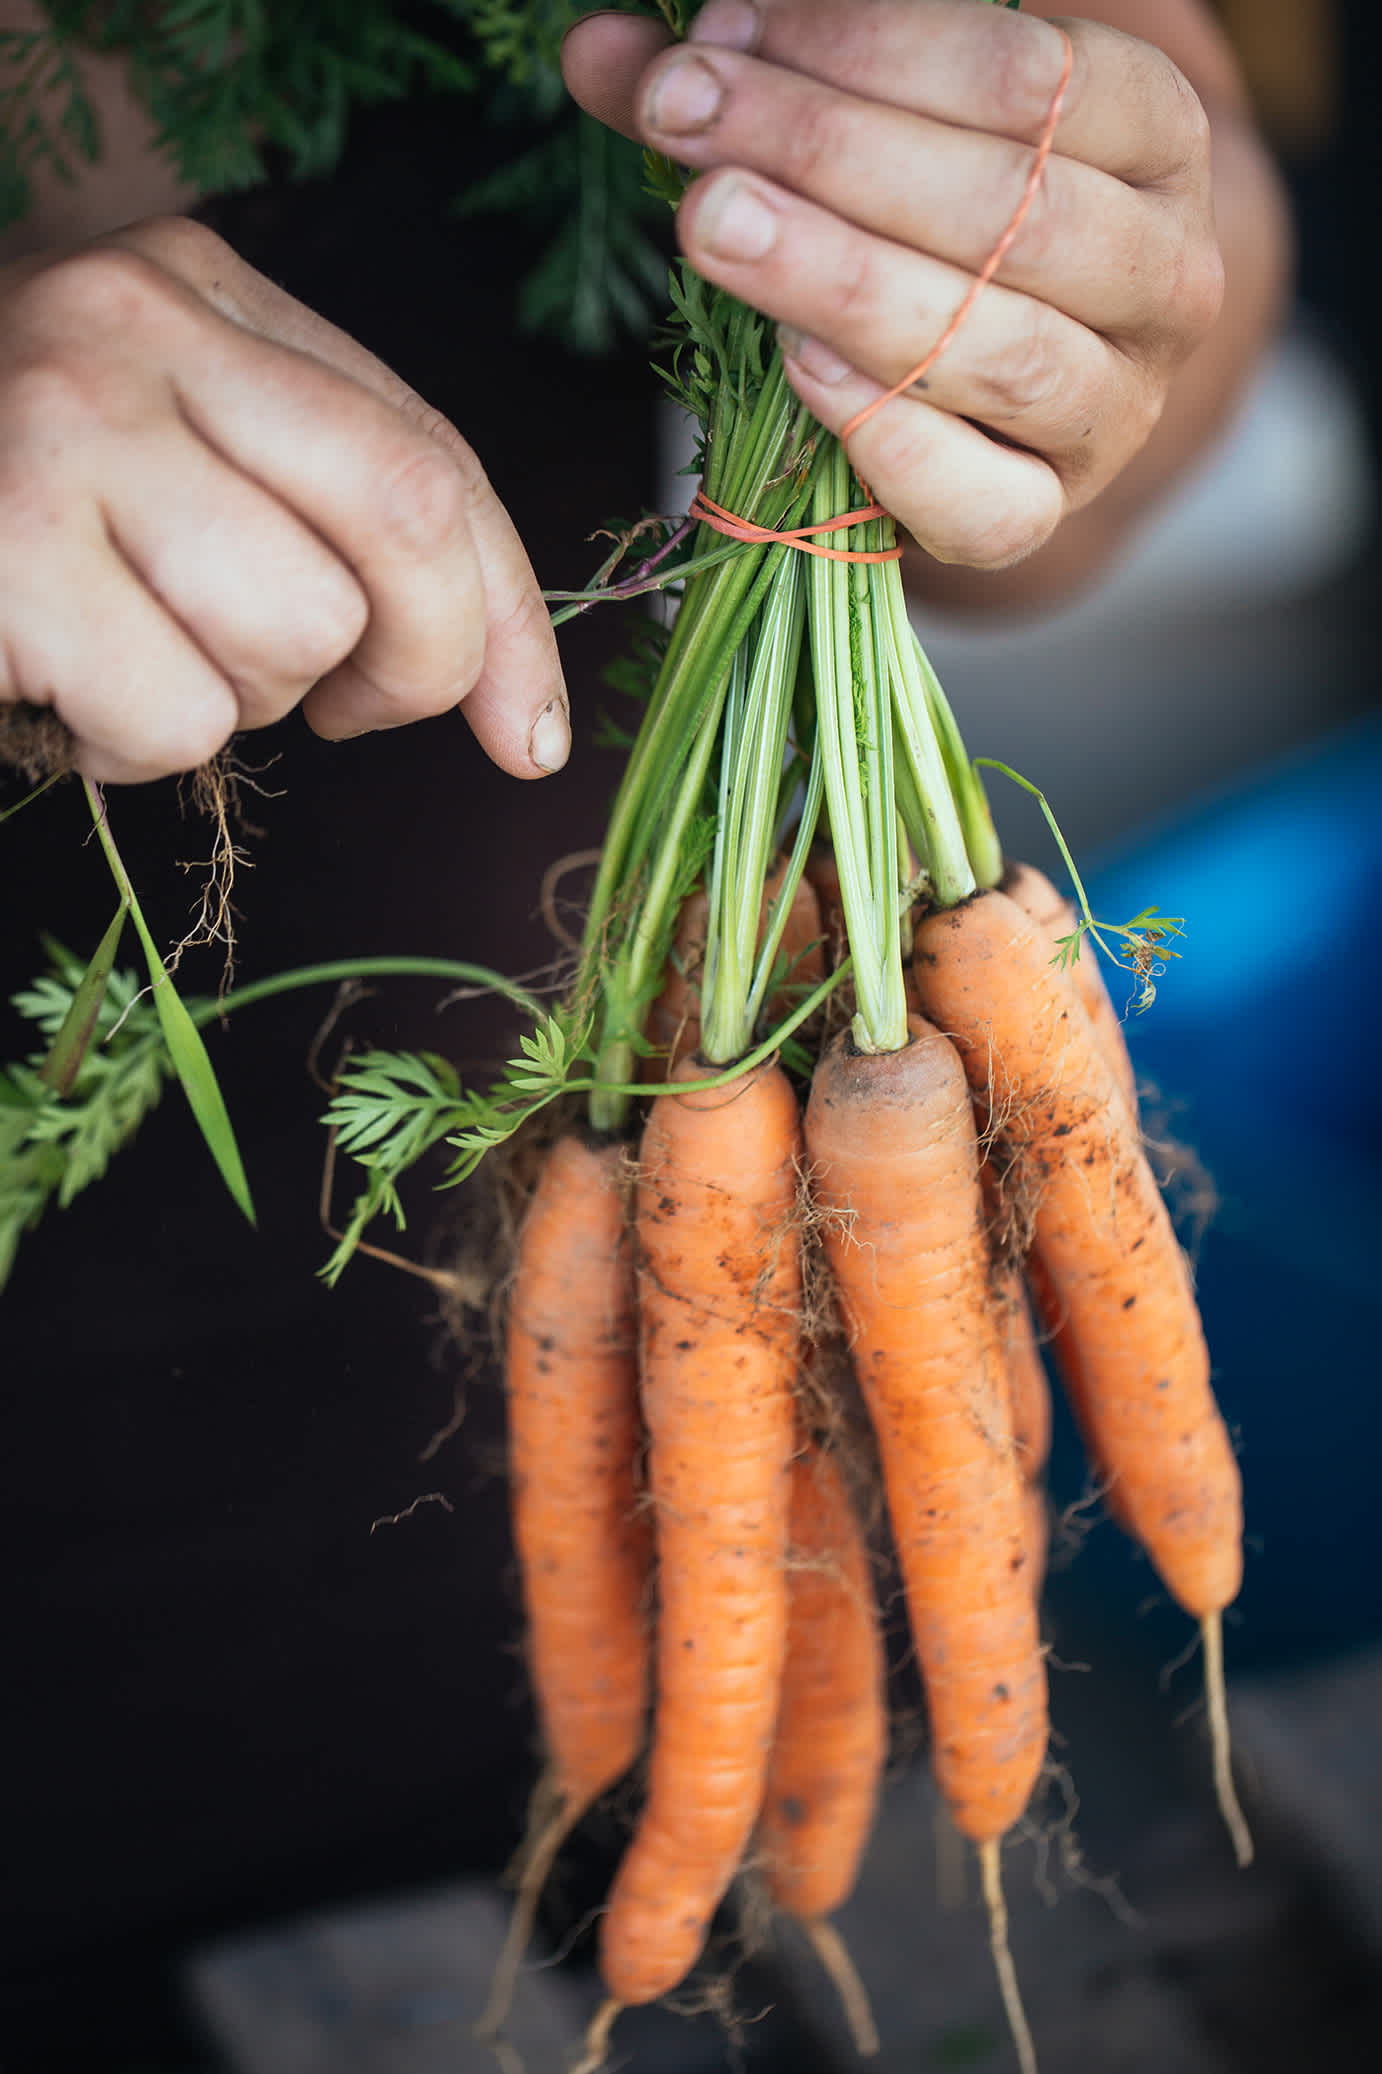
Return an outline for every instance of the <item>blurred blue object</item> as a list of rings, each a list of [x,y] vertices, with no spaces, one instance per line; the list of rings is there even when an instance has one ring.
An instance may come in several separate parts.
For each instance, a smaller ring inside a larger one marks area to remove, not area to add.
[[[1371,923],[1382,914],[1382,719],[1374,718],[1281,761],[1130,840],[1085,877],[1095,915],[1122,922],[1149,905],[1187,920],[1181,958],[1168,961],[1152,1006],[1127,1014],[1128,1043],[1147,1098],[1148,1132],[1187,1143],[1209,1170],[1219,1201],[1197,1251],[1198,1285],[1220,1401],[1241,1448],[1249,1542],[1246,1580],[1229,1646],[1235,1667],[1288,1664],[1382,1638],[1382,1574],[1376,1525],[1382,1499],[1382,1076],[1377,1068],[1382,971]],[[1115,1536],[1105,1529],[1079,1560],[1085,1586],[1132,1589],[1114,1563]],[[1054,1470],[1070,1479],[1068,1430]]]

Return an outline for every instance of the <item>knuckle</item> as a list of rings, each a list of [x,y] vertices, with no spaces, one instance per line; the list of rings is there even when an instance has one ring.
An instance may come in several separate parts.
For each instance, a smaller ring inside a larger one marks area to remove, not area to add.
[[[1162,78],[1155,82],[1165,114],[1162,134],[1169,155],[1175,159],[1182,177],[1197,177],[1208,185],[1212,145],[1212,125],[1205,105],[1178,66],[1158,52],[1149,56],[1148,62],[1159,66]]]
[[[953,558],[981,570],[998,571],[1025,560],[1050,538],[1064,513],[1064,502],[1058,482],[1052,476],[1049,491],[1035,491],[1019,503],[1001,503],[997,509],[978,511],[973,527],[956,542],[957,551]]]
[[[867,241],[849,240],[843,248],[839,262],[832,272],[828,287],[828,303],[831,327],[844,336],[866,340],[877,337],[880,330],[879,318],[882,301],[879,271],[873,250]]]
[[[201,697],[169,699],[156,719],[149,719],[139,736],[122,745],[130,759],[155,777],[193,770],[221,750],[239,722],[238,704],[228,684],[220,687],[219,692],[208,687]]]
[[[972,376],[974,405],[965,412],[986,424],[1003,425],[1018,422],[1048,408],[1067,372],[1051,334],[1051,320],[1044,305],[1034,304],[1020,329],[1004,339],[999,355],[976,365]]]
[[[774,138],[775,149],[780,155],[781,175],[787,184],[805,192],[818,187],[821,174],[839,161],[844,140],[838,105],[828,94],[803,90],[795,95]]]
[[[210,227],[190,217],[167,215],[143,221],[130,236],[131,243],[123,248],[151,258],[159,267],[199,285],[232,267],[237,269],[243,264],[228,243]]]
[[[108,354],[79,340],[60,344],[35,343],[13,360],[0,389],[0,502],[12,522],[19,514],[53,523],[70,501],[76,485],[98,469],[102,441],[136,424],[147,408],[147,389],[122,356]]]
[[[468,534],[468,513],[474,494],[454,456],[431,443],[412,443],[406,453],[385,470],[375,509],[375,520],[382,534],[396,550],[431,560],[451,549]]]
[[[164,311],[176,298],[170,277],[151,257],[127,247],[115,244],[92,246],[59,261],[34,276],[22,291],[33,328],[41,334],[85,340],[143,329],[152,311]]]
[[[1215,237],[1207,235],[1192,241],[1182,249],[1171,301],[1181,318],[1181,328],[1189,346],[1197,345],[1211,330],[1222,310],[1225,293],[1225,267],[1221,249]]]
[[[1017,33],[990,33],[991,49],[985,53],[993,68],[989,85],[999,128],[1015,136],[1024,137],[1038,133],[1048,117],[1064,60],[1064,51],[1057,48],[1056,40],[1043,23],[1038,31],[1030,28]]]
[[[369,619],[369,603],[360,585],[347,570],[329,568],[312,580],[305,582],[280,603],[277,621],[281,631],[275,645],[274,664],[276,673],[289,680],[312,683],[349,656],[365,634]]]

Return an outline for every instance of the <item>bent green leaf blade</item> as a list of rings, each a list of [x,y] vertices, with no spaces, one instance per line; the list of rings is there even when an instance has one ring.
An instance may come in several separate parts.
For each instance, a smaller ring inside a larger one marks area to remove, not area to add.
[[[61,1097],[68,1096],[85,1056],[102,1006],[130,902],[122,895],[118,908],[76,988],[66,1015],[38,1072],[39,1079]]]
[[[229,1115],[208,1053],[190,1013],[177,992],[148,927],[109,826],[103,793],[91,780],[83,780],[96,829],[119,892],[127,905],[147,961],[153,999],[169,1056],[199,1128],[234,1201],[253,1226],[257,1219]]]

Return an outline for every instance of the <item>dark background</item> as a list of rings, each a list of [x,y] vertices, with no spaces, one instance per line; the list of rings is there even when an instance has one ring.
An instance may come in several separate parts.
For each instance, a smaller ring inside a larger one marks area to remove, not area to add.
[[[515,1843],[534,1761],[501,1480],[502,1413],[492,1375],[465,1372],[422,1285],[365,1260],[331,1293],[314,1276],[327,1248],[317,1223],[321,1101],[304,1064],[325,1000],[304,995],[249,1011],[211,1041],[259,1206],[257,1232],[238,1219],[174,1094],[101,1184],[27,1240],[0,1318],[7,1444],[0,1459],[0,1632],[7,1675],[0,1789],[0,2066],[15,2069],[189,2065],[196,2051],[170,1982],[179,1953],[215,1933],[304,1907],[500,1867]],[[525,238],[509,224],[452,221],[445,205],[489,148],[465,111],[421,102],[358,121],[346,166],[326,187],[271,191],[216,208],[211,218],[251,261],[375,350],[474,439],[547,584],[579,582],[597,555],[583,536],[654,498],[653,385],[638,350],[595,364],[515,338],[508,317]],[[534,909],[538,876],[552,856],[596,842],[616,764],[590,743],[602,666],[623,635],[595,618],[563,636],[578,739],[568,774],[529,788],[495,774],[456,720],[328,747],[291,722],[262,739],[274,758],[241,891],[241,979],[316,958],[388,951],[460,956],[521,973],[551,954]],[[1301,298],[1353,372],[1378,437],[1374,241],[1376,15],[1361,3],[1345,9],[1337,104],[1327,134],[1286,156],[1302,232]],[[4,994],[38,969],[37,921],[80,949],[95,944],[112,904],[75,792],[62,792],[5,827]],[[180,934],[190,886],[169,860],[203,854],[166,786],[116,796],[112,819],[159,938]],[[476,1063],[498,1054],[505,1020],[479,1004],[436,1011],[437,988],[390,983],[350,1021],[368,1042],[439,1048]],[[1339,606],[1369,643],[1375,603],[1368,559],[1339,578]],[[1072,1589],[1109,1617],[1137,1590],[1090,1564]],[[1258,1624],[1257,1658],[1309,1656],[1308,1607],[1278,1643]],[[464,1423],[432,1460],[419,1459],[464,1384]],[[409,1244],[422,1251],[439,1206],[415,1189]],[[1367,1608],[1321,1642],[1365,1640]],[[432,1491],[446,1495],[393,1526],[372,1527]],[[1144,1629],[1133,1655],[1160,1649]]]

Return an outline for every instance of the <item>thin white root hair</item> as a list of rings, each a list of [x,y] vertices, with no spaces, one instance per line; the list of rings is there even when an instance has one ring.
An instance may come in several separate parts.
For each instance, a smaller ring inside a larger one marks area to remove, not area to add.
[[[880,2051],[880,2040],[866,1989],[841,1934],[826,1917],[801,1918],[801,1926],[822,1968],[838,1996],[855,2051],[862,2058],[872,2057]]]
[[[1008,1940],[1008,1915],[1001,1882],[1000,1841],[995,1837],[977,1846],[983,1895],[988,1915],[990,1947],[1003,2003],[1015,2049],[1021,2074],[1039,2074],[1034,2044],[1023,2005]]]
[[[606,2063],[610,2033],[614,2022],[623,2006],[617,1999],[610,1997],[600,2005],[586,2032],[582,2057],[571,2070],[571,2074],[600,2074]]]
[[[1218,1805],[1232,1842],[1238,1867],[1245,1868],[1254,1860],[1254,1843],[1238,1800],[1233,1776],[1223,1656],[1221,1612],[1215,1611],[1203,1617],[1201,1625],[1204,1653],[1206,1700],[1211,1743],[1213,1781]]]
[[[542,1784],[535,1794],[532,1820],[543,1825],[535,1831],[525,1854],[506,1937],[494,1970],[488,2001],[473,2030],[476,2040],[492,2044],[498,2039],[511,2008],[519,1969],[532,1934],[538,1904],[555,1859],[583,1811],[558,1798],[545,1820],[541,1813]]]

